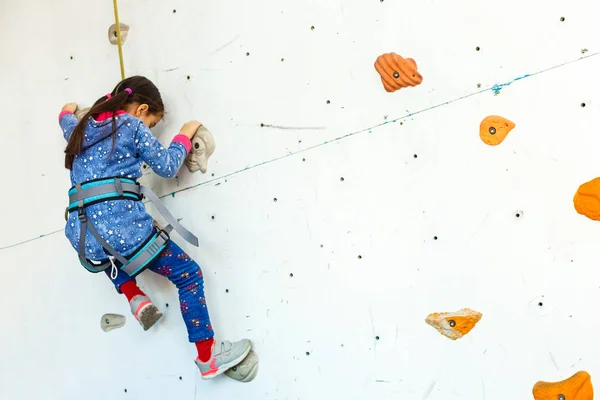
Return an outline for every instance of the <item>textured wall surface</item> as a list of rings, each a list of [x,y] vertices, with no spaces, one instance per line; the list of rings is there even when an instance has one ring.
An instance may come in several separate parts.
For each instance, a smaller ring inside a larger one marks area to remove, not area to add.
[[[259,376],[248,385],[223,377],[210,382],[201,381],[178,308],[177,293],[167,280],[146,271],[138,280],[166,315],[159,325],[144,333],[106,277],[85,272],[63,234],[68,174],[63,167],[64,142],[56,118],[63,104],[72,100],[88,106],[120,80],[117,47],[109,43],[107,32],[114,19],[111,1],[0,1],[0,99],[3,184],[0,239],[0,300],[3,310],[0,334],[0,397],[4,399],[382,399],[438,400],[457,399],[529,399],[536,381],[561,381],[581,370],[600,377],[597,310],[600,303],[600,224],[576,213],[572,200],[578,186],[600,175],[598,121],[600,78],[600,30],[597,1],[480,1],[321,0],[119,1],[121,22],[130,27],[124,50],[126,75],[143,74],[155,82],[163,94],[169,113],[154,133],[167,144],[186,120],[199,118],[215,136],[217,147],[206,174],[181,171],[176,179],[166,181],[147,171],[143,180],[161,194],[168,208],[201,239],[198,249],[173,236],[204,267],[208,303],[218,338],[250,338],[260,358]],[[391,51],[416,61],[422,84],[387,93],[374,66],[376,58]],[[453,342],[424,321],[430,313],[457,312],[465,307],[483,315],[467,334]],[[502,116],[517,124],[500,145],[491,147],[480,140],[480,122],[489,115]],[[125,327],[106,333],[99,326],[103,313],[119,313],[128,317]]]

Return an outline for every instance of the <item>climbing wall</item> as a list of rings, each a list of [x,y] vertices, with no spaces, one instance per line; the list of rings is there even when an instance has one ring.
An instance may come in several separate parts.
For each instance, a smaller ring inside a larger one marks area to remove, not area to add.
[[[223,376],[208,382],[200,379],[179,310],[176,291],[166,279],[146,271],[138,280],[165,314],[160,324],[145,333],[129,313],[128,305],[105,276],[87,273],[63,234],[69,177],[63,166],[64,141],[56,118],[63,104],[72,101],[87,107],[121,80],[117,47],[109,42],[109,27],[115,22],[111,1],[19,1],[0,5],[0,80],[3,127],[1,132],[3,184],[0,239],[0,302],[3,306],[0,336],[0,399],[275,399],[412,399],[416,400],[487,399],[588,400],[600,374],[597,309],[600,302],[600,223],[577,212],[594,215],[596,186],[581,187],[577,211],[572,200],[581,185],[600,176],[598,118],[600,107],[600,30],[597,1],[482,1],[320,0],[119,1],[120,20],[130,28],[123,46],[126,75],[142,74],[157,83],[169,112],[153,132],[166,145],[185,121],[199,118],[214,135],[217,146],[205,173],[182,169],[176,178],[167,181],[146,170],[143,180],[201,241],[198,249],[173,236],[203,268],[212,320],[218,339],[250,338],[260,359],[258,377],[247,384]],[[125,327],[107,332],[101,329],[101,316],[107,312],[126,316]]]

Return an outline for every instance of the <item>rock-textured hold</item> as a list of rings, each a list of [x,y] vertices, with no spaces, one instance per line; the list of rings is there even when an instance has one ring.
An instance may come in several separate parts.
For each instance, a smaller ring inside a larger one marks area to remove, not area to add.
[[[532,391],[535,400],[593,400],[593,388],[590,375],[586,371],[581,371],[567,379],[559,382],[546,382],[540,381],[535,384]]]
[[[80,108],[78,107],[74,113],[77,119],[80,120],[84,117],[91,108],[91,107]]]
[[[114,45],[118,45],[118,40],[117,29],[116,24],[114,24],[109,27],[108,32],[108,38],[110,43]],[[129,29],[130,29],[128,25],[121,23],[120,22],[120,27],[121,45],[125,42],[128,35]]]
[[[496,146],[503,142],[506,137],[509,133],[516,125],[515,123],[501,116],[492,115],[483,119],[480,125],[480,136],[482,141],[487,144],[492,146]]]
[[[593,220],[600,221],[600,178],[596,178],[581,185],[578,189],[573,199],[575,209],[578,213],[587,217]]]
[[[381,80],[386,91],[391,92],[411,86],[416,86],[422,83],[423,79],[422,75],[417,70],[417,63],[411,58],[404,58],[397,54],[392,52],[393,53],[386,53],[378,57],[374,65],[376,70],[381,76]]]
[[[108,332],[112,330],[120,328],[124,326],[126,321],[125,317],[123,315],[115,314],[103,314],[101,321],[101,328],[104,332]]]
[[[483,314],[467,308],[465,308],[456,312],[434,313],[430,314],[426,319],[427,323],[438,330],[443,335],[453,340],[458,339],[469,333],[480,320]]]
[[[216,146],[214,138],[211,132],[202,125],[198,129],[192,139],[192,149],[186,158],[185,162],[190,172],[195,172],[199,170],[203,173],[206,173],[208,166],[208,158],[214,153]]]
[[[252,381],[256,377],[258,370],[258,356],[252,349],[248,355],[241,363],[225,372],[227,376],[235,380],[246,383]]]

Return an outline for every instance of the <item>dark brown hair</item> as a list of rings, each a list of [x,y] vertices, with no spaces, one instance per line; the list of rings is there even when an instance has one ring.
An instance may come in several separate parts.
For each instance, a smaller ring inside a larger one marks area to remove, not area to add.
[[[81,119],[74,129],[69,140],[65,150],[65,168],[72,169],[74,158],[84,150],[83,146],[84,142],[85,130],[88,125],[88,121],[92,117],[105,112],[109,112],[113,113],[112,120],[112,132],[113,150],[115,141],[117,128],[115,116],[118,110],[122,110],[132,103],[148,104],[148,114],[164,114],[164,105],[158,88],[149,80],[142,76],[133,76],[120,81],[110,94],[110,98],[106,95],[97,100],[91,108]],[[127,89],[131,89],[131,95]]]

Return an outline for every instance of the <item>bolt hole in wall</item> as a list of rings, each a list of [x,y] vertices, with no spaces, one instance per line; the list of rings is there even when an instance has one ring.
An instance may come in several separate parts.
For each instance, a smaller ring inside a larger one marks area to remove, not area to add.
[[[539,307],[543,307],[543,302],[539,302],[538,305]]]
[[[586,103],[584,102],[582,102],[580,106],[583,108],[586,107]]]
[[[560,20],[562,22],[566,21],[565,20],[565,17],[561,17]]]
[[[480,51],[480,47],[478,45],[475,49],[476,51]]]
[[[439,239],[437,238],[439,237],[435,236],[432,238],[437,241]]]

